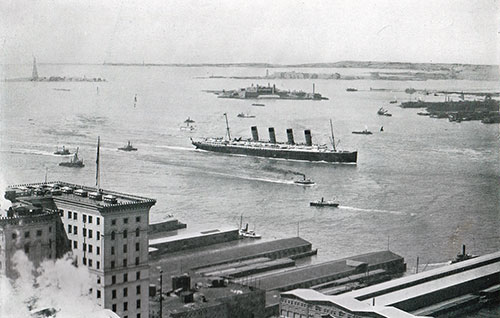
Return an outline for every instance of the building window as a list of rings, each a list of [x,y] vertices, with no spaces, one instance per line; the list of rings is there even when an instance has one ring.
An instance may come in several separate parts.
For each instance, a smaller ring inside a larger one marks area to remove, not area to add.
[[[85,251],[86,251],[86,243],[82,243],[82,250]]]
[[[138,285],[136,287],[136,293],[137,295],[141,294],[141,287],[142,286]]]
[[[116,299],[116,290],[112,290],[112,299]]]
[[[124,218],[123,221],[124,224],[128,224],[128,218]]]
[[[72,233],[72,226],[68,224],[68,233]]]
[[[123,247],[123,253],[127,253],[127,244],[124,244]]]
[[[116,277],[114,274],[112,277],[112,284],[116,284]]]
[[[96,261],[96,269],[100,269],[100,261]]]
[[[123,232],[123,238],[127,238],[127,231],[126,228]]]
[[[137,271],[136,274],[136,280],[139,280],[140,278],[140,271]]]
[[[67,215],[69,220],[70,219],[72,218],[72,212],[70,211],[68,211]]]
[[[139,313],[137,313],[136,318],[141,318],[141,314]]]
[[[37,230],[36,235],[38,237],[42,236],[42,230]]]
[[[100,231],[97,231],[96,234],[96,240],[100,240]]]
[[[89,263],[88,266],[91,267],[93,266],[93,260],[91,259],[89,259]]]
[[[49,233],[52,233],[52,228],[53,227],[49,226]]]
[[[135,233],[137,238],[138,237],[140,236],[140,229],[138,228],[137,227]]]
[[[77,249],[77,241],[73,241],[73,248],[76,249]]]
[[[77,220],[77,212],[73,212],[73,219],[76,220]]]
[[[24,251],[27,255],[29,252],[29,244],[25,244],[24,247]]]
[[[101,297],[101,291],[99,290],[97,290],[97,298],[100,299]]]
[[[111,246],[111,255],[114,255],[115,253],[115,251],[114,246]]]
[[[101,282],[101,277],[98,277],[97,280],[97,284],[100,284]]]
[[[92,223],[92,216],[89,215],[88,218],[88,222],[91,223]]]
[[[88,260],[84,257],[83,256],[82,261],[83,265],[86,265],[87,262],[85,261]]]
[[[115,240],[115,233],[113,230],[111,233],[111,240]]]
[[[111,261],[111,265],[110,263],[112,269],[116,268],[115,267],[115,261]]]
[[[140,260],[139,257],[136,257],[135,260],[135,265],[139,265]]]
[[[111,225],[116,225],[116,219],[112,219],[111,221]]]
[[[118,311],[117,310],[116,304],[112,304],[112,311],[114,312]]]
[[[96,246],[96,254],[99,255],[100,255],[100,247],[98,246]]]
[[[90,243],[88,246],[88,252],[90,253],[94,252],[92,251],[93,249],[93,247]]]
[[[97,225],[100,225],[100,217],[96,217],[96,221]]]
[[[126,311],[128,310],[128,302],[124,302],[123,305],[123,310]]]
[[[83,223],[86,223],[87,221],[87,215],[83,214],[82,215],[82,219]]]
[[[76,236],[78,234],[78,230],[77,226],[73,226],[73,232]]]
[[[87,235],[87,229],[85,228],[83,228],[83,237],[86,237]]]
[[[126,282],[128,281],[128,273],[124,273],[123,276],[123,281]]]
[[[89,238],[92,238],[93,234],[92,232],[93,232],[90,228],[89,231]]]
[[[136,223],[139,223],[141,221],[141,217],[140,216],[136,216],[135,220],[136,218]]]
[[[12,233],[12,239],[16,239],[17,238],[17,234],[16,233]]]
[[[136,302],[136,307],[137,309],[141,308],[141,301],[139,298]]]
[[[127,259],[123,259],[123,266],[126,267],[127,267]]]
[[[139,251],[140,247],[140,243],[138,242],[136,242],[135,246],[135,250],[138,251]]]
[[[126,297],[128,296],[128,290],[129,289],[125,288],[123,290],[123,296]]]
[[[30,232],[28,231],[27,231],[24,233],[24,237],[27,238],[31,237],[30,236]]]

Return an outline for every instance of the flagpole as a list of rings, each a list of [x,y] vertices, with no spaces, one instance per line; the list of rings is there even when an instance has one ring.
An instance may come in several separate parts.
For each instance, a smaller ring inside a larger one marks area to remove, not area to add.
[[[97,148],[96,163],[96,183],[97,191],[100,192],[100,173],[99,162],[100,140],[100,136],[98,136]]]

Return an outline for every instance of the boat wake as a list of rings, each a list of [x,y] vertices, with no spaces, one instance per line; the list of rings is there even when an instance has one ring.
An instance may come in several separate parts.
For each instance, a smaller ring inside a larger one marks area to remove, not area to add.
[[[73,153],[72,153],[68,155],[57,155],[52,152],[39,150],[31,149],[13,149],[11,150],[6,150],[4,151],[9,153],[16,154],[27,154],[44,156],[63,157],[69,157],[73,156]]]
[[[400,211],[394,211],[375,209],[368,209],[360,208],[345,206],[339,206],[339,208],[347,210],[363,212],[385,213],[389,214],[400,215],[404,215],[404,213]]]
[[[195,151],[198,149],[185,147],[175,146],[157,146],[158,148],[162,148],[174,150],[189,151]]]
[[[285,184],[294,184],[293,180],[282,180],[278,179],[262,178],[253,177],[245,176],[241,176],[224,173],[218,172],[211,172],[205,171],[205,173],[222,176],[231,178],[247,180],[252,181],[257,181],[270,183]]]

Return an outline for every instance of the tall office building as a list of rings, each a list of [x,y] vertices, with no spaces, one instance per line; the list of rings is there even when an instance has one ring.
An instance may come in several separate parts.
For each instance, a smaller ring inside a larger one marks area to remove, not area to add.
[[[149,276],[148,253],[148,236],[149,210],[157,201],[148,198],[61,182],[51,183],[27,184],[10,187],[6,196],[13,201],[27,202],[41,206],[45,209],[57,210],[61,217],[66,237],[63,245],[71,248],[77,265],[86,267],[95,279],[92,292],[96,303],[115,312],[123,318],[144,318],[149,316],[148,296]]]

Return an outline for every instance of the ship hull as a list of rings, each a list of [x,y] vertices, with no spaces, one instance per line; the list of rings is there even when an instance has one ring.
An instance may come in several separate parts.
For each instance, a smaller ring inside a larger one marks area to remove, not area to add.
[[[356,163],[357,159],[357,151],[350,152],[346,151],[339,152],[327,151],[321,152],[293,150],[288,150],[278,149],[241,147],[229,145],[219,145],[197,141],[193,141],[192,143],[197,149],[228,154],[254,156],[259,157],[281,159],[322,162],[341,163]]]

